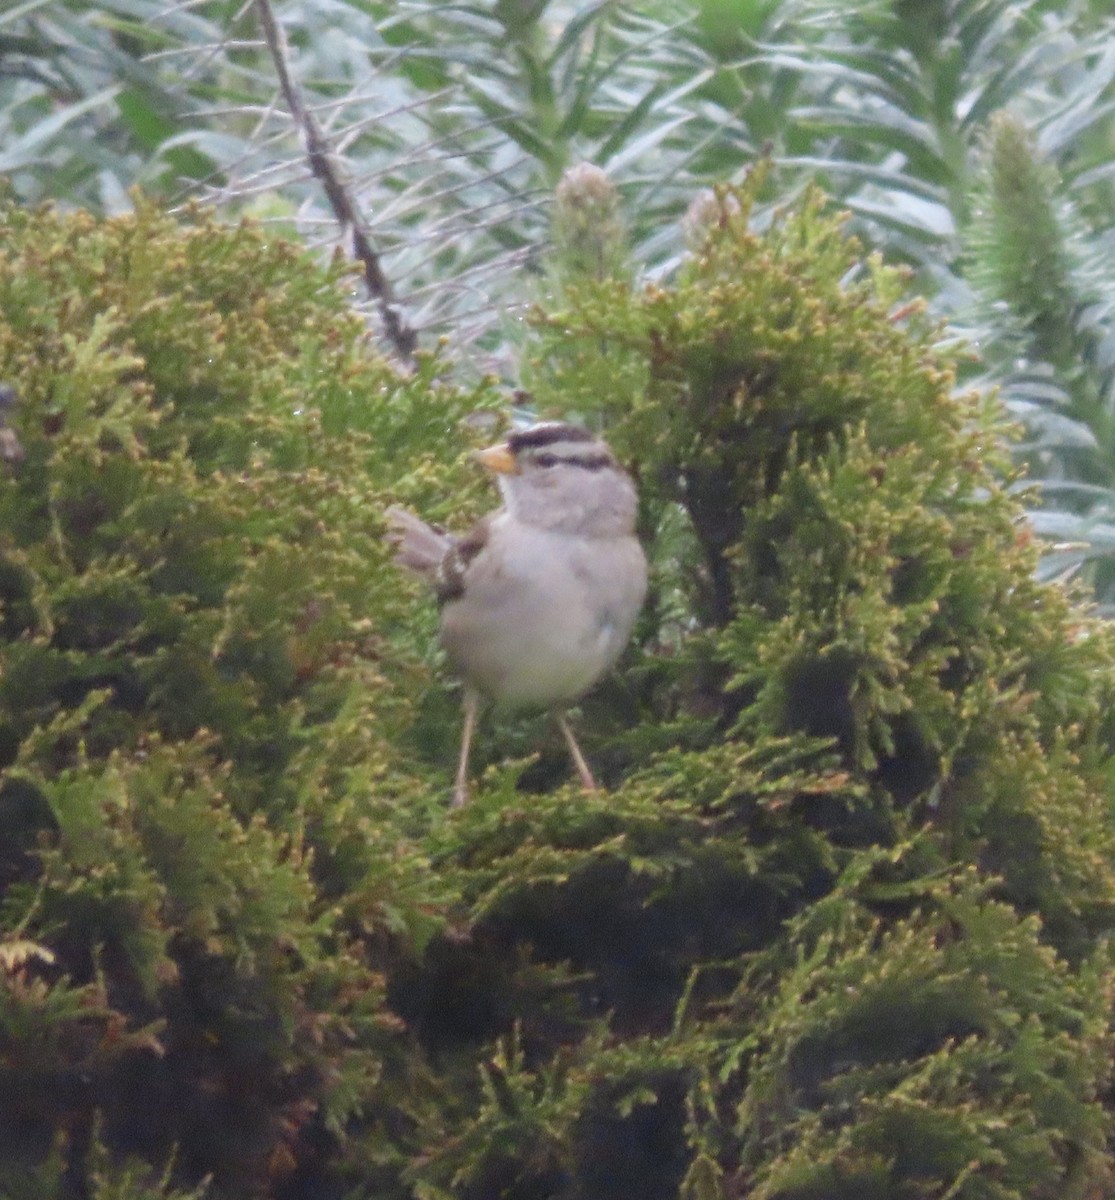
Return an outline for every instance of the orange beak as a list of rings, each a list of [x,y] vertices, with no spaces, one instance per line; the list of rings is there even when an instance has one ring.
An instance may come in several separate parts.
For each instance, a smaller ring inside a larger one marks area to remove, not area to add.
[[[500,443],[475,453],[474,457],[488,470],[497,474],[517,474],[520,470],[515,457],[506,443]]]

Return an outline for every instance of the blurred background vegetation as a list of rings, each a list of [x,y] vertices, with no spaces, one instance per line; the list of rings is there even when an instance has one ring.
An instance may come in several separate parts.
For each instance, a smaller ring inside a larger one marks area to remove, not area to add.
[[[1115,607],[1115,23],[1105,2],[764,0],[626,5],[499,0],[476,5],[313,0],[274,4],[287,46],[267,47],[261,0],[14,0],[0,16],[0,385],[0,626],[0,1193],[16,1200],[246,1200],[467,1200],[1032,1198],[1115,1195],[1110,1166],[1115,903],[1113,626],[1087,620],[1046,577],[1080,578]],[[445,803],[459,716],[434,645],[434,611],[388,563],[381,512],[396,501],[457,527],[492,502],[460,451],[499,422],[510,384],[540,411],[573,411],[601,424],[638,477],[655,586],[622,669],[584,704],[590,751],[608,790],[583,796],[532,716],[483,731],[476,803],[450,814]],[[319,266],[274,233],[327,252],[345,242],[279,80],[286,68],[314,118],[422,354],[402,365],[367,351],[384,311],[342,265]],[[1005,453],[997,394],[1021,432]],[[1049,544],[1040,564],[1020,504]]]
[[[1025,424],[1018,450],[1042,492],[1034,524],[1054,547],[1042,565],[1046,575],[1083,574],[1107,608],[1115,604],[1115,22],[1103,0],[686,0],[641,4],[496,0],[484,4],[378,3],[372,0],[281,0],[274,9],[288,40],[291,71],[328,141],[421,345],[450,337],[467,367],[513,379],[523,311],[538,292],[551,200],[562,171],[585,160],[605,169],[621,191],[638,269],[651,278],[669,276],[684,246],[681,216],[702,186],[740,178],[759,155],[774,158],[781,202],[812,179],[852,212],[855,233],[916,273],[915,288],[974,350],[968,381],[998,387],[1009,412]],[[285,106],[252,0],[17,0],[0,15],[0,170],[23,201],[50,199],[111,213],[129,206],[128,189],[138,184],[172,207],[201,196],[231,214],[252,213],[321,246],[341,236]]]

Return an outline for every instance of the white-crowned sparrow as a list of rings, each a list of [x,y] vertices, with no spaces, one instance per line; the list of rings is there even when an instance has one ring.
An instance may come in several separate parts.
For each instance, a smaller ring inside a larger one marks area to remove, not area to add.
[[[484,699],[509,708],[545,708],[553,711],[583,785],[590,790],[596,785],[562,710],[587,692],[614,663],[628,641],[646,590],[646,561],[634,531],[637,501],[634,485],[605,443],[578,425],[548,421],[512,432],[505,441],[475,455],[497,477],[505,506],[481,520],[469,534],[457,537],[433,528],[405,509],[393,508],[386,514],[399,561],[433,586],[440,608],[442,644],[464,684],[464,721],[453,803],[460,806],[467,798],[469,751],[480,706]]]

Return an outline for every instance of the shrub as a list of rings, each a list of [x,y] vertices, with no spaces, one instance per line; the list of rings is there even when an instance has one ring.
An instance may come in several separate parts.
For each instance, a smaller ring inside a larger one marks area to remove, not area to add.
[[[226,229],[195,212],[181,229],[142,205],[135,216],[108,222],[7,208],[0,265],[0,373],[17,387],[16,426],[25,457],[0,487],[0,585],[4,634],[0,706],[3,914],[6,937],[0,1132],[13,1179],[60,1155],[76,1196],[94,1142],[191,1181],[212,1175],[216,1195],[253,1195],[292,1184],[376,1089],[402,1035],[383,1001],[387,941],[422,944],[444,895],[415,850],[375,822],[421,786],[397,746],[412,738],[425,667],[409,602],[385,564],[381,495],[426,496],[437,473],[467,499],[470,485],[453,464],[445,429],[487,400],[444,387],[434,358],[405,380],[375,358],[345,304],[343,271],[321,269],[250,228]]]
[[[638,476],[656,580],[633,647],[618,676],[585,703],[591,753],[609,789],[587,796],[571,785],[562,755],[529,716],[484,731],[489,771],[468,808],[446,808],[458,717],[432,649],[433,609],[387,562],[381,514],[396,499],[459,525],[490,502],[459,452],[496,392],[453,388],[435,355],[405,378],[377,359],[344,302],[345,273],[193,212],[180,228],[145,207],[115,222],[6,209],[0,267],[0,374],[19,394],[11,421],[25,454],[0,483],[2,862],[0,1161],[12,1194],[438,1197],[1036,1197],[1104,1191],[1113,913],[1111,633],[1038,582],[994,408],[955,390],[950,359],[893,271],[859,253],[813,194],[753,229],[759,178],[703,205],[704,240],[670,287],[562,279],[561,309],[538,314],[530,378],[537,407],[600,422]]]

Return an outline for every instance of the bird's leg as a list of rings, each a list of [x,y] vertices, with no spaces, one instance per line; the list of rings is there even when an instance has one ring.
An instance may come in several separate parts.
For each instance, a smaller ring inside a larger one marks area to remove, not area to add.
[[[565,739],[572,759],[585,791],[595,791],[598,786],[574,736],[567,719],[563,713],[554,713],[555,720]]]
[[[470,688],[464,690],[463,709],[463,724],[458,763],[453,793],[452,807],[461,807],[467,802],[469,793],[468,782],[468,773],[471,743],[475,729],[480,703],[480,696]]]

